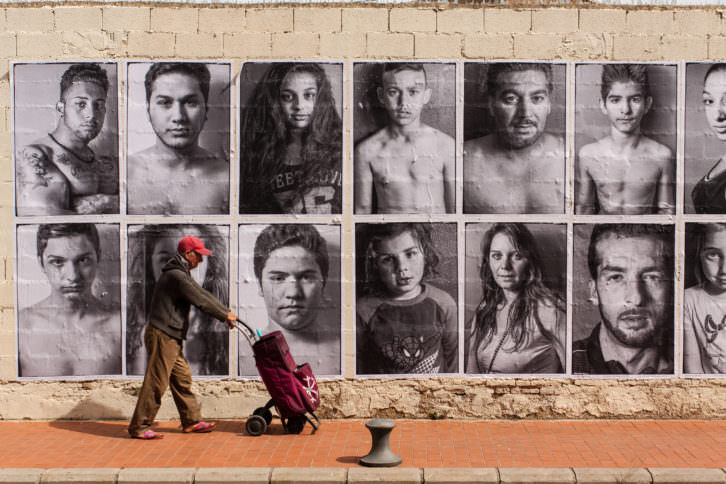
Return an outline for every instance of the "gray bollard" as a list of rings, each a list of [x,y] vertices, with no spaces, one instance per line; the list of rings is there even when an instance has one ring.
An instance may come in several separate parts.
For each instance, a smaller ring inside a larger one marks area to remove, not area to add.
[[[401,464],[402,458],[394,453],[390,448],[390,435],[396,423],[389,419],[373,419],[365,424],[371,433],[372,441],[371,451],[365,456],[360,459],[360,464],[364,466],[373,467],[393,467]]]

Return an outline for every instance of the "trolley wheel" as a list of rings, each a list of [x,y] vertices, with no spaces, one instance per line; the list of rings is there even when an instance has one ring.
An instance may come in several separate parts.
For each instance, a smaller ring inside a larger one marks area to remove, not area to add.
[[[263,417],[267,425],[271,424],[272,418],[272,413],[268,408],[262,407],[258,407],[260,408],[255,409],[253,413],[253,415],[255,415]]]
[[[303,416],[296,416],[288,419],[286,425],[286,429],[287,433],[292,434],[297,434],[301,433],[304,427],[307,419]]]
[[[262,416],[256,415],[251,415],[247,420],[245,424],[245,428],[247,433],[252,436],[258,436],[264,433],[267,428],[267,424]]]

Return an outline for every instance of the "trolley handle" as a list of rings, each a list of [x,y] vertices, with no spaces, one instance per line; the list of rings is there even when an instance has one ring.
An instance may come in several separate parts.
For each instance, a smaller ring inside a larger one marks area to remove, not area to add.
[[[259,339],[251,327],[239,318],[235,321],[230,322],[233,326],[243,334],[248,341],[251,347]]]

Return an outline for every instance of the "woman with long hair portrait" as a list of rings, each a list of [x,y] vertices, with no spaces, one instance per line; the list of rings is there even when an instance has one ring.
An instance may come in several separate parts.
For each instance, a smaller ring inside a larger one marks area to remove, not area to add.
[[[249,100],[241,106],[240,161],[240,213],[292,213],[321,214],[342,213],[342,122],[329,80],[323,67],[314,63],[277,62],[271,64],[255,87]]]
[[[726,142],[726,63],[718,63],[710,66],[707,71],[703,80],[702,102],[706,120],[716,138],[722,142]],[[692,191],[691,196],[696,213],[707,214],[721,214],[726,213],[726,198],[723,193],[726,188],[726,154],[725,152],[697,183]]]
[[[144,375],[146,354],[143,343],[144,328],[155,284],[165,263],[176,254],[178,241],[185,235],[198,236],[214,255],[205,258],[192,273],[192,277],[205,289],[212,293],[225,306],[229,304],[227,262],[227,236],[222,234],[217,227],[210,225],[153,224],[137,226],[137,230],[129,229],[128,279],[126,341],[127,375]],[[190,312],[190,325],[184,347],[184,352],[194,375],[228,375],[228,327],[193,306]]]
[[[483,297],[476,310],[471,326],[468,343],[466,373],[507,373],[520,374],[543,373],[562,373],[565,367],[566,321],[565,305],[559,296],[546,286],[543,280],[543,265],[535,239],[527,227],[520,223],[494,223],[485,234],[481,246],[482,261],[479,274],[482,287]]]

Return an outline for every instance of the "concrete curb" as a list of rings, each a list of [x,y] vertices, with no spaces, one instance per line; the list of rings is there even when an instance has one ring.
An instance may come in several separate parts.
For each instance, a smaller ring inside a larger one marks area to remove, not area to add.
[[[279,484],[294,484],[298,483],[323,484],[336,484],[347,481],[347,468],[274,468],[272,472],[270,483]]]
[[[653,484],[717,484],[726,483],[726,475],[723,469],[694,469],[672,468],[655,468],[650,470],[653,477]]]
[[[422,475],[422,470],[417,468],[349,468],[347,483],[354,484],[383,482],[393,484],[419,484],[423,482]]]
[[[272,468],[198,468],[193,479],[195,484],[222,484],[233,483],[256,484],[269,484]]]
[[[43,484],[63,484],[67,483],[88,484],[116,484],[118,477],[119,469],[109,468],[91,468],[83,469],[61,468],[47,469],[42,475],[40,481]]]
[[[430,484],[449,484],[470,483],[493,484],[499,484],[499,471],[495,468],[424,468],[423,482]]]
[[[71,482],[85,484],[225,484],[234,482],[252,484],[287,484],[294,483],[329,484],[352,484],[384,482],[390,484],[468,484],[472,483],[495,484],[606,484],[726,484],[726,470],[710,468],[424,468],[354,468],[146,468],[40,469],[0,468],[0,484],[58,484]]]
[[[577,484],[615,484],[621,482],[632,484],[652,484],[652,475],[647,469],[641,468],[574,468]]]
[[[126,468],[119,471],[117,484],[193,484],[196,468]]]
[[[26,468],[13,468],[9,469],[0,469],[0,483],[5,484],[28,484],[32,483],[35,484],[39,483],[41,475],[46,471],[44,469]]]
[[[500,479],[500,483],[505,484],[527,484],[536,482],[539,484],[576,484],[574,471],[569,468],[499,468]]]

